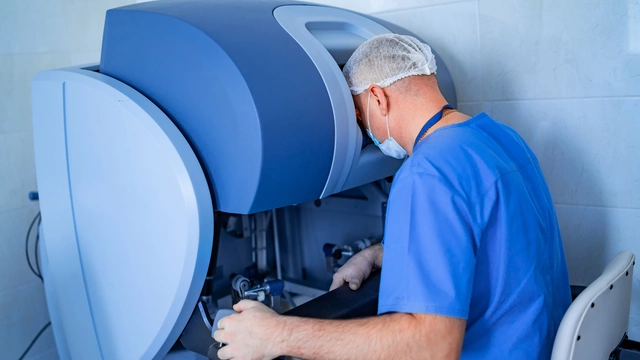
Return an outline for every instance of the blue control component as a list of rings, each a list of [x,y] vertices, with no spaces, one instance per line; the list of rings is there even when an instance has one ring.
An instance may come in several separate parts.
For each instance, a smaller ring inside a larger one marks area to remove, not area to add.
[[[31,191],[33,192],[29,192],[28,196],[30,201],[35,201],[39,200],[39,193],[36,191]]]
[[[314,200],[320,197],[329,174],[334,150],[334,122],[331,103],[326,88],[316,67],[296,41],[278,24],[273,15],[274,8],[291,2],[274,1],[198,0],[168,0],[160,2],[148,2],[109,10],[106,17],[100,71],[133,87],[150,99],[167,114],[189,141],[202,163],[215,196],[216,208],[225,212],[246,214]]]
[[[269,289],[272,296],[281,296],[282,293],[284,288],[284,282],[281,280],[273,280],[267,282],[268,289]]]

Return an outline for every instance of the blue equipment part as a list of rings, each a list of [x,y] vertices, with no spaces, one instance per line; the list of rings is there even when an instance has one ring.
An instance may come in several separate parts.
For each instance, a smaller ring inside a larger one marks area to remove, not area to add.
[[[100,71],[135,88],[159,106],[177,125],[191,144],[206,170],[215,195],[216,209],[232,213],[252,213],[317,199],[322,192],[331,166],[334,136],[332,106],[321,78],[308,56],[275,20],[272,13],[274,8],[285,3],[281,1],[191,0],[168,1],[137,4],[107,11]]]
[[[215,209],[231,213],[247,214],[315,200],[392,175],[403,162],[386,157],[374,146],[362,147],[363,139],[356,123],[353,102],[340,68],[360,43],[373,36],[391,32],[374,19],[343,9],[277,0],[169,0],[131,5],[107,11],[100,72],[120,80],[138,90],[161,108],[183,133],[200,159],[215,197]],[[443,91],[452,104],[456,103],[446,95],[453,86],[445,65],[438,63]]]
[[[284,288],[284,283],[283,281],[278,279],[279,280],[274,280],[268,281],[265,285],[266,287],[270,292],[272,296],[281,296]]]
[[[336,246],[336,244],[330,243],[325,243],[323,246],[323,250],[325,257],[329,258],[334,256],[334,250]]]
[[[40,73],[33,82],[33,110],[36,162],[42,215],[45,288],[55,336],[61,355],[76,359],[152,359],[164,356],[183,330],[197,302],[206,274],[212,247],[213,213],[212,202],[205,176],[191,147],[170,120],[150,101],[126,85],[99,73],[78,69],[68,69]]]
[[[274,9],[274,17],[305,51],[316,67],[322,78],[331,100],[335,132],[334,149],[331,170],[320,198],[372,181],[374,177],[380,178],[384,173],[390,175],[396,172],[402,162],[385,156],[374,146],[362,148],[363,138],[356,121],[353,100],[340,66],[344,65],[355,50],[361,43],[372,37],[391,32],[386,28],[370,19],[355,13],[340,9],[321,6],[287,5]],[[376,164],[375,168],[368,168],[358,161],[367,155],[363,153],[372,153]],[[359,174],[362,179],[353,181]],[[345,186],[349,178],[349,185]]]
[[[29,200],[34,201],[40,200],[39,199],[39,195],[37,191],[32,191],[28,193]]]

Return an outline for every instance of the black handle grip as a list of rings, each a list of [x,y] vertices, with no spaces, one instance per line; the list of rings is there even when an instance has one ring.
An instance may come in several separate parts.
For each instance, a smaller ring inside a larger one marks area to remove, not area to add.
[[[350,319],[377,315],[379,286],[380,286],[380,272],[376,271],[366,280],[363,283],[359,289],[355,291],[351,290],[347,284],[339,288],[329,292],[310,301],[286,312],[282,315],[321,319]]]

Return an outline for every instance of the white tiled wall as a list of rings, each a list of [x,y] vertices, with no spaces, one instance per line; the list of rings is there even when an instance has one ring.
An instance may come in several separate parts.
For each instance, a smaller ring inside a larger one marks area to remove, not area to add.
[[[484,100],[515,100],[636,96],[640,95],[640,55],[629,51],[628,28],[635,21],[628,16],[628,4],[638,4],[638,0],[618,1],[608,1],[586,0],[582,1],[478,0],[483,78],[487,86],[483,88]]]
[[[587,284],[594,280],[617,252],[626,248],[640,255],[640,0],[597,1],[539,0],[481,0],[459,1],[417,0],[403,1],[363,0],[317,0],[317,2],[368,13],[406,28],[429,42],[442,57],[451,71],[456,85],[460,109],[471,114],[484,111],[519,131],[538,155],[555,201],[573,284]],[[635,272],[630,337],[640,341],[640,271]]]
[[[78,64],[98,62],[105,9],[124,5],[135,1],[118,0],[84,1],[74,0],[3,0],[0,9],[0,359],[17,359],[48,319],[42,284],[29,270],[24,256],[24,240],[28,226],[38,210],[38,204],[28,201],[27,192],[37,189],[35,174],[30,101],[30,81],[39,71]],[[47,330],[29,353],[26,359],[57,359],[51,330]]]

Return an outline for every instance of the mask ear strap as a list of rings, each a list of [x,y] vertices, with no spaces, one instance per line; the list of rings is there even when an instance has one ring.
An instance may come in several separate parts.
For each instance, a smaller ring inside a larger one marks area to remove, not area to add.
[[[389,111],[387,111],[386,118],[386,122],[388,134],[388,138],[391,138],[390,134],[389,125]]]
[[[370,120],[369,113],[370,97],[371,93],[370,89],[368,89],[369,93],[368,93],[367,110],[367,117],[368,127],[369,131],[371,131]]]

